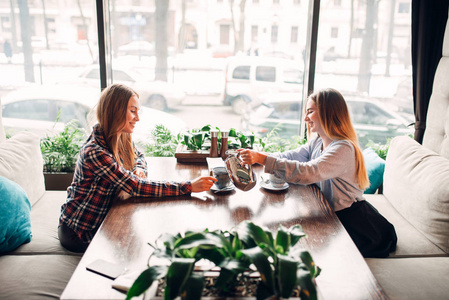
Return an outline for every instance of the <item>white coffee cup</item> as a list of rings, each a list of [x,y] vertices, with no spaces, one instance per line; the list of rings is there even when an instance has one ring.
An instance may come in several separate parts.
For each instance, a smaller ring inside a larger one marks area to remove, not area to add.
[[[285,182],[286,181],[278,177],[273,174],[270,174],[269,179],[269,180],[271,184],[274,188],[280,188],[284,186]]]

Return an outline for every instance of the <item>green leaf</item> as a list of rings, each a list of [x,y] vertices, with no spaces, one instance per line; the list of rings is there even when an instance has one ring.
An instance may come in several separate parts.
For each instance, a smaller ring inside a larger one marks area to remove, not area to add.
[[[312,257],[308,251],[301,251],[300,253],[300,257],[302,261],[306,266],[310,272],[311,276],[314,278],[318,276],[320,272],[320,268],[316,266],[315,262],[314,262]]]
[[[204,278],[202,275],[198,274],[192,274],[188,280],[187,280],[184,300],[197,300],[201,299],[203,290],[205,285]]]
[[[265,300],[270,298],[275,295],[274,290],[267,287],[265,283],[262,281],[260,281],[257,288],[256,295],[256,299],[259,300]]]
[[[200,131],[209,132],[210,132],[210,131],[212,127],[211,125],[207,125],[203,126],[200,130]]]
[[[276,237],[276,241],[275,243],[276,247],[276,251],[281,254],[285,254],[288,253],[290,246],[290,235],[288,231],[288,229],[281,225],[280,224]]]
[[[189,248],[198,247],[205,249],[210,249],[218,247],[223,247],[223,240],[215,235],[211,233],[205,233],[200,232],[196,233],[189,234],[189,235],[182,239],[177,240],[175,247],[181,249],[185,249]]]
[[[310,275],[309,271],[300,268],[297,270],[297,274],[298,284],[300,288],[300,298],[306,300],[316,300],[317,298],[317,291],[311,275]]]
[[[303,230],[301,225],[297,224],[291,227],[290,227],[289,231],[291,238],[291,247],[295,246],[296,244],[301,238],[306,236],[306,235]]]
[[[247,221],[244,221],[238,225],[238,229],[237,230],[240,238],[247,246],[248,247],[255,242],[258,245],[263,243],[270,246],[273,246],[272,244],[270,245],[270,239],[264,230],[260,227],[251,222]]]
[[[240,250],[240,252],[249,258],[251,262],[255,265],[259,273],[260,273],[261,279],[267,287],[270,292],[274,293],[274,271],[269,261],[267,256],[260,247],[257,246],[253,248]]]
[[[129,290],[128,290],[126,299],[130,299],[143,293],[150,287],[154,280],[156,280],[165,276],[167,272],[168,268],[167,266],[153,266],[142,272],[139,276],[135,281]]]
[[[180,238],[180,236],[175,236],[171,234],[167,233],[163,234],[157,239],[160,241],[164,244],[164,246],[168,248],[173,250],[175,246],[175,244]]]
[[[297,285],[297,276],[298,262],[292,258],[284,255],[278,255],[278,269],[277,273],[278,279],[279,293],[282,298],[289,298],[292,294],[294,289]]]
[[[215,287],[221,289],[226,289],[227,284],[232,281],[235,280],[235,277],[237,273],[235,270],[231,269],[221,268],[220,273],[215,283]]]
[[[195,260],[190,258],[174,258],[171,265],[168,269],[166,279],[166,288],[164,294],[164,299],[167,300],[175,299],[178,296],[183,292],[185,285],[191,274],[194,266]]]

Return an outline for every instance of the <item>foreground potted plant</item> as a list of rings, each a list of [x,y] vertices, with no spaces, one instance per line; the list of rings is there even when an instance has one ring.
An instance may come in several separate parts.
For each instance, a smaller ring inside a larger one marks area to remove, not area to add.
[[[155,245],[150,245],[155,249],[151,256],[167,260],[167,264],[149,266],[135,281],[127,293],[127,300],[140,295],[152,285],[154,281],[163,279],[164,283],[163,290],[163,299],[173,299],[179,296],[183,299],[201,299],[206,286],[204,271],[195,271],[195,265],[201,260],[207,260],[220,269],[213,286],[206,287],[216,290],[216,295],[208,295],[214,297],[239,297],[231,292],[240,281],[247,283],[251,281],[249,279],[256,269],[259,275],[255,295],[244,295],[248,297],[255,297],[259,299],[273,298],[290,298],[294,293],[302,299],[317,299],[317,294],[314,278],[320,274],[320,268],[316,266],[309,252],[298,247],[298,242],[305,234],[299,224],[288,228],[280,226],[275,235],[249,221],[244,221],[231,231],[213,231],[187,232],[183,235],[164,234],[157,240]]]
[[[67,123],[62,131],[53,135],[48,135],[41,139],[41,150],[44,162],[44,174],[46,190],[66,190],[72,181],[76,162],[82,144],[85,138],[85,133],[84,129],[78,127],[77,120],[73,120]]]

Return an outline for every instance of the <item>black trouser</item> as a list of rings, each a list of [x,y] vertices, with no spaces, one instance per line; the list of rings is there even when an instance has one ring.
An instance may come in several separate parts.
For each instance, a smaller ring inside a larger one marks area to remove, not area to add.
[[[394,226],[379,213],[376,208],[366,201],[359,201],[352,204],[351,207],[338,211],[336,213],[341,222],[359,250],[364,257],[379,258],[388,257],[390,252],[396,251],[397,238]]]
[[[89,244],[82,241],[76,233],[70,228],[64,224],[63,224],[59,226],[58,230],[58,234],[61,245],[68,250],[74,252],[78,253],[82,253],[85,252]]]

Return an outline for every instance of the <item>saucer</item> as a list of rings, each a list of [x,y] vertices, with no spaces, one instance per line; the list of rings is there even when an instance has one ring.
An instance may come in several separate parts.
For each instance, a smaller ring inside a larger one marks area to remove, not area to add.
[[[231,191],[235,189],[235,186],[231,183],[230,182],[227,186],[221,189],[217,188],[215,185],[211,185],[213,186],[209,189],[215,193],[222,193]]]
[[[279,187],[274,187],[269,181],[265,181],[261,180],[259,185],[265,189],[273,191],[281,191],[286,189],[289,188],[289,185],[286,181],[283,186]]]

